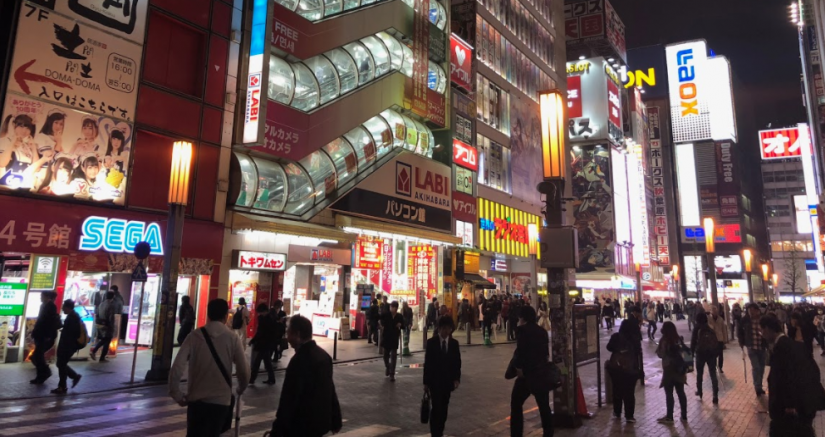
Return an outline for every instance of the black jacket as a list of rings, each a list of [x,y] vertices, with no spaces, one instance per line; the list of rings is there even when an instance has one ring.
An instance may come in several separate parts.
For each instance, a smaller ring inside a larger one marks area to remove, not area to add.
[[[182,304],[179,310],[179,320],[181,326],[188,325],[194,326],[196,317],[194,309],[191,304]]]
[[[393,350],[398,349],[401,331],[397,326],[399,323],[403,329],[404,325],[404,319],[402,315],[397,312],[394,317],[390,311],[381,317],[381,324],[383,328],[382,341],[381,346],[386,349]]]
[[[441,352],[441,337],[437,334],[428,340],[426,346],[423,381],[426,386],[435,391],[442,390],[446,390],[450,391],[454,390],[454,381],[460,381],[461,375],[461,359],[458,341],[450,337],[448,341],[448,350],[446,356]]]
[[[514,367],[523,371],[526,376],[547,362],[549,358],[549,338],[546,330],[535,323],[529,323],[516,328],[516,334],[517,344],[514,353]]]
[[[65,320],[63,323],[63,327],[57,350],[59,354],[74,354],[79,348],[78,339],[80,335],[81,327],[81,321],[79,315],[73,311],[67,315]]]
[[[366,317],[368,322],[373,325],[377,324],[379,320],[380,316],[379,308],[377,304],[373,301],[366,313]]]
[[[787,336],[796,342],[796,330],[801,329],[802,331],[802,342],[808,354],[813,354],[813,341],[816,334],[816,328],[804,321],[803,320],[801,327],[802,328],[798,328],[793,326],[788,326],[788,332]]]
[[[434,304],[430,303],[428,306],[426,316],[427,323],[431,325],[435,324],[437,320],[438,308],[436,308]]]
[[[249,343],[255,351],[270,350],[276,345],[276,339],[279,339],[277,325],[274,319],[267,314],[265,315],[257,315],[257,329],[255,334]]]
[[[741,320],[737,328],[737,335],[740,346],[747,347],[751,347],[753,343],[752,338],[753,335],[752,330],[752,321],[749,315],[745,315]],[[766,349],[767,347],[766,343],[763,338],[762,345],[762,349]]]
[[[287,368],[275,421],[270,432],[273,437],[320,437],[333,430],[339,430],[342,426],[342,416],[333,380],[333,369],[331,357],[312,340],[298,347]]]
[[[32,331],[32,339],[38,342],[54,342],[57,336],[57,332],[61,327],[61,322],[58,314],[56,305],[52,301],[48,301],[45,303],[41,304],[39,314]]]
[[[770,360],[770,372],[768,376],[769,402],[769,414],[771,419],[776,419],[784,417],[786,408],[794,408],[801,410],[804,402],[799,389],[798,376],[800,369],[799,365],[805,359],[802,353],[802,345],[786,336],[781,336],[774,345]]]

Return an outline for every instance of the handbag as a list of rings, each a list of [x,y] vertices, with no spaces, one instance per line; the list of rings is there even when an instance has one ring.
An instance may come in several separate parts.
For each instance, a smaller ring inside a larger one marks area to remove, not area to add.
[[[425,390],[421,401],[420,414],[420,420],[423,425],[429,422],[430,414],[430,395],[428,390]]]
[[[562,378],[561,371],[555,363],[548,361],[525,376],[529,385],[539,392],[546,392],[554,390],[558,388],[562,385]]]
[[[209,335],[205,327],[199,328],[202,333],[213,358],[226,382],[228,384],[231,392],[233,387],[230,375],[219,358]],[[231,396],[230,407],[227,412],[224,422],[221,428],[221,433],[225,432],[231,429],[233,412],[235,409],[236,398],[233,392]]]

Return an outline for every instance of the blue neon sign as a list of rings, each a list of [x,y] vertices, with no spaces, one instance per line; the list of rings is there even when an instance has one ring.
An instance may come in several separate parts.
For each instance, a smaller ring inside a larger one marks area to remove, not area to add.
[[[131,221],[94,216],[89,216],[83,223],[81,228],[82,234],[80,239],[79,250],[86,251],[94,251],[102,249],[112,253],[132,253],[138,241],[146,241],[151,246],[150,254],[161,256],[163,252],[160,226],[156,223],[147,223],[140,221]]]

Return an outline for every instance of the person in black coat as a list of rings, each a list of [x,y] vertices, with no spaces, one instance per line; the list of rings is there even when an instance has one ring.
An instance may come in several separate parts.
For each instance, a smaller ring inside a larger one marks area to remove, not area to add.
[[[194,328],[196,321],[196,317],[194,309],[190,302],[190,296],[183,296],[181,300],[181,305],[179,309],[179,317],[180,329],[177,338],[178,345],[182,344],[185,339]],[[125,319],[123,317],[121,323],[124,323]]]
[[[45,359],[45,353],[53,347],[57,336],[57,332],[61,327],[61,322],[54,301],[57,293],[48,291],[41,293],[41,305],[38,317],[36,321],[31,334],[35,344],[35,348],[31,356],[31,360],[37,371],[35,379],[31,380],[30,383],[35,384],[41,384],[52,375],[51,371],[48,364]]]
[[[619,332],[612,335],[606,347],[612,354],[608,364],[608,371],[611,377],[613,392],[614,418],[621,418],[622,407],[624,404],[625,416],[627,423],[635,423],[635,383],[639,376],[640,371],[639,354],[640,341],[638,324],[634,317],[629,317],[620,324]]]
[[[547,331],[536,323],[536,310],[528,305],[521,307],[519,318],[519,325],[516,331],[516,349],[513,356],[513,365],[516,370],[517,377],[511,395],[511,417],[510,422],[511,436],[518,437],[523,436],[523,404],[530,395],[534,396],[539,409],[544,436],[553,436],[552,411],[550,405],[549,391],[537,390],[534,385],[529,382],[535,374],[541,370],[549,360],[549,340]]]
[[[67,378],[72,378],[72,387],[76,386],[82,377],[67,365],[70,359],[80,347],[78,341],[81,331],[81,321],[79,316],[74,310],[74,302],[71,300],[65,300],[62,306],[62,310],[66,317],[57,349],[57,366],[59,374],[59,380],[58,387],[50,392],[54,394],[67,394]]]
[[[287,314],[282,310],[283,306],[283,302],[277,298],[274,302],[269,314],[274,323],[274,343],[272,353],[273,351],[273,361],[277,361],[281,359],[284,350],[288,348],[288,344],[283,341],[286,331],[286,322]]]
[[[271,358],[276,339],[276,325],[275,321],[269,314],[269,309],[266,303],[259,303],[256,309],[257,315],[257,330],[254,336],[249,343],[252,348],[252,362],[250,379],[249,384],[254,384],[262,361],[267,372],[268,379],[263,384],[274,385],[276,382]]]
[[[435,326],[436,322],[437,322],[439,305],[436,297],[432,297],[432,302],[428,305],[426,315],[425,334],[430,326]]]
[[[443,435],[448,413],[448,407],[452,391],[459,387],[461,375],[461,359],[458,341],[451,337],[454,327],[453,319],[448,316],[442,316],[437,323],[437,335],[427,340],[424,367],[424,382],[425,390],[429,392],[432,404],[432,410],[430,420],[430,432],[433,437],[439,437]]]
[[[790,339],[803,344],[808,354],[813,355],[813,341],[816,334],[816,329],[812,323],[808,322],[802,314],[798,312],[791,313],[790,324],[787,331],[787,335]]]
[[[516,330],[521,309],[521,305],[520,300],[516,299],[511,304],[509,308],[508,315],[508,337],[507,339],[511,341],[516,339]]]
[[[389,312],[382,317],[381,324],[383,330],[382,339],[383,357],[385,365],[385,376],[389,377],[391,381],[395,381],[395,371],[401,333],[405,323],[402,315],[398,313],[398,301],[393,301],[389,306]]]
[[[342,427],[342,415],[333,379],[333,366],[331,357],[312,340],[312,324],[308,318],[297,315],[291,318],[287,331],[287,338],[290,344],[295,350],[295,354],[291,359],[287,368],[275,421],[271,429],[271,437],[320,437],[329,432],[338,433]]]
[[[370,304],[370,306],[366,313],[366,317],[368,325],[369,332],[368,333],[368,343],[370,344],[378,342],[378,328],[380,317],[380,312],[377,301],[373,299]]]

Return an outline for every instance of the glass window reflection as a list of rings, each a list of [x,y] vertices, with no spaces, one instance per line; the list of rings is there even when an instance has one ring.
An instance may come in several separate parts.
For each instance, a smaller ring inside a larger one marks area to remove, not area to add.
[[[289,63],[275,56],[270,56],[270,74],[268,84],[268,97],[280,103],[289,104],[293,95],[295,87],[295,76]]]
[[[361,44],[357,42],[353,42],[342,47],[353,57],[357,67],[359,80],[358,81],[359,85],[362,85],[372,80],[375,75],[375,71],[374,62],[368,50]]]
[[[329,154],[333,162],[337,176],[337,185],[339,188],[357,175],[357,158],[354,151],[348,142],[342,138],[337,138],[322,148]]]
[[[291,105],[297,109],[307,111],[317,107],[319,103],[319,93],[318,84],[313,74],[305,64],[297,63],[292,65],[296,81],[296,87],[294,97]]]
[[[386,46],[377,38],[373,36],[369,36],[361,39],[361,41],[367,48],[372,55],[375,62],[375,73],[376,77],[388,73],[391,67],[389,53]]]
[[[345,51],[339,48],[337,48],[325,53],[335,67],[338,74],[340,85],[340,94],[342,95],[352,90],[358,86],[358,74],[355,63],[351,56]]]
[[[412,77],[413,73],[414,56],[411,48],[404,44],[402,44],[402,49],[404,53],[404,59],[401,71],[404,75],[408,77]]]
[[[349,142],[352,145],[358,159],[358,166],[361,171],[374,161],[376,152],[375,145],[371,136],[364,128],[359,126],[343,135]]]
[[[235,157],[236,157],[240,166],[241,185],[238,197],[235,201],[235,205],[247,207],[251,206],[254,200],[257,187],[257,171],[255,166],[250,157],[246,155],[235,153]]]
[[[392,131],[393,137],[393,147],[404,147],[404,141],[406,137],[406,124],[399,114],[397,112],[390,110],[385,110],[380,115],[386,120]]]
[[[377,158],[380,158],[391,150],[393,143],[392,132],[387,123],[382,117],[377,116],[368,120],[363,125],[369,132],[373,138],[374,143],[376,147]]]
[[[394,37],[385,32],[378,32],[376,35],[385,45],[390,52],[391,68],[394,71],[401,69],[403,62],[404,52],[403,54],[402,44]]]
[[[418,130],[413,120],[408,117],[404,115],[401,115],[405,123],[406,129],[406,135],[404,144],[404,148],[411,151],[415,151],[417,146],[418,134]]]
[[[319,55],[309,59],[304,62],[314,74],[320,87],[320,104],[323,104],[339,96],[339,85],[337,73],[331,62],[323,55]]]
[[[336,177],[333,165],[326,153],[321,151],[317,151],[302,159],[299,163],[309,174],[314,186],[314,191],[313,196],[316,204],[325,198],[327,193],[336,190]]]
[[[323,16],[323,4],[322,0],[300,0],[298,7],[296,12],[303,17],[311,21],[320,20]]]
[[[299,215],[306,211],[309,207],[313,205],[312,197],[313,191],[313,186],[306,172],[299,166],[294,163],[290,163],[285,166],[285,170],[287,177],[289,188],[287,203],[284,209],[285,214],[286,213]]]
[[[324,17],[328,17],[341,12],[343,7],[342,0],[325,0],[324,3],[325,4],[324,11]]]
[[[258,170],[258,184],[256,200],[253,205],[253,208],[276,212],[281,212],[284,206],[286,183],[286,177],[282,167],[277,163],[268,160],[257,158],[253,158]]]

